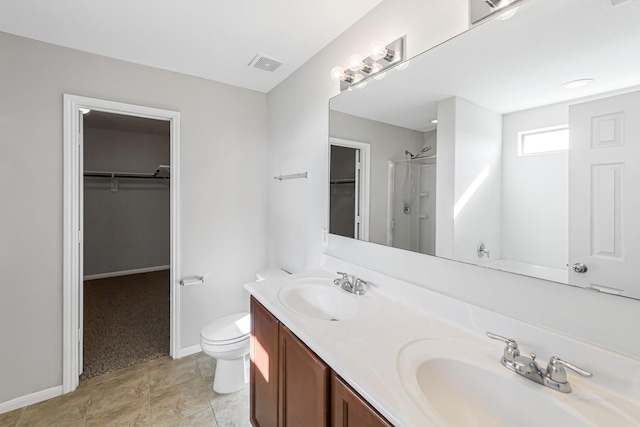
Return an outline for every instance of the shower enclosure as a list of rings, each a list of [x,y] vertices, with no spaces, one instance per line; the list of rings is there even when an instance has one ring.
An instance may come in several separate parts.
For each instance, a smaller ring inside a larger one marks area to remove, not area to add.
[[[419,252],[430,255],[435,255],[435,226],[436,156],[427,156],[428,146],[415,155],[407,151],[405,159],[388,162],[388,207],[387,244],[394,247]]]

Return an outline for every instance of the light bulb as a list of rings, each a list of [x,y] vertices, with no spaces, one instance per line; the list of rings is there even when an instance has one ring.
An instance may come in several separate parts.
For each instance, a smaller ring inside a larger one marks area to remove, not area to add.
[[[362,67],[362,58],[359,54],[355,54],[350,56],[348,62],[349,66],[348,68],[353,71],[359,71]]]
[[[333,68],[332,68],[330,73],[331,77],[331,79],[335,81],[339,81],[343,80],[344,72],[342,68],[343,67],[337,66]]]
[[[404,61],[406,62],[401,63],[395,67],[395,69],[401,71],[406,69],[410,64],[410,60]]]
[[[512,17],[517,13],[518,9],[518,7],[516,7],[499,15],[495,18],[498,20],[507,20]]]
[[[373,43],[372,43],[370,47],[370,55],[372,59],[376,61],[379,60],[385,56],[386,52],[386,48],[381,42],[377,41]]]
[[[377,63],[375,63],[372,68],[372,74],[374,74],[374,79],[377,80],[381,80],[386,76],[386,72],[380,73],[379,73],[382,69],[383,68],[381,64]]]

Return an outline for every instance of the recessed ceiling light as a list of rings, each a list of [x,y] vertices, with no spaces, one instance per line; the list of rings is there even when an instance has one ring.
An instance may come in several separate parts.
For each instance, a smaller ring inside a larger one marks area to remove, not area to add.
[[[594,81],[593,79],[589,78],[584,78],[586,79],[581,79],[568,82],[563,84],[562,87],[566,88],[567,89],[574,89],[583,87],[590,83]]]

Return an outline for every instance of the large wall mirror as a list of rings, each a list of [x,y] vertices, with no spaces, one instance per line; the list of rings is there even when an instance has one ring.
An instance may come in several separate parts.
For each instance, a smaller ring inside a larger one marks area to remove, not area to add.
[[[389,70],[382,80],[368,79],[366,86],[343,92],[330,101],[331,193],[330,232],[403,249],[634,298],[640,298],[640,276],[632,270],[640,259],[640,1],[584,0],[531,0],[524,2],[509,20],[490,20],[408,61],[408,66]]]

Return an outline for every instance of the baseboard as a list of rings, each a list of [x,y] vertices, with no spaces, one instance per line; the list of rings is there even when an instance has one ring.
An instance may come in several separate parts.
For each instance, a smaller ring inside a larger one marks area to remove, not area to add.
[[[202,347],[198,344],[185,348],[181,349],[177,357],[176,358],[178,359],[192,355],[202,351]]]
[[[91,280],[130,275],[137,274],[152,272],[170,269],[170,265],[164,265],[162,266],[158,266],[127,270],[112,272],[89,275],[84,276],[83,279],[84,281]]]
[[[8,412],[34,404],[56,397],[63,395],[63,387],[61,386],[54,387],[23,396],[4,402],[0,403],[0,414]]]

